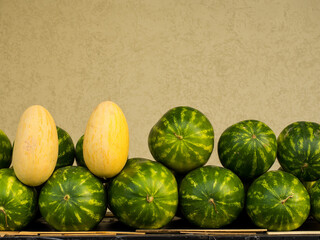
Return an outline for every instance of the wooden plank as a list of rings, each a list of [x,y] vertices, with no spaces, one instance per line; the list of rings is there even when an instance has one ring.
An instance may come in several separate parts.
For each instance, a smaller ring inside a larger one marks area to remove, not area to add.
[[[4,237],[5,236],[91,236],[112,235],[142,235],[146,234],[142,232],[120,231],[63,231],[59,232],[55,231],[38,231],[40,232],[32,231],[0,231],[0,236]]]
[[[320,231],[267,231],[267,234],[270,235],[320,235]]]
[[[267,232],[267,229],[137,229],[136,232],[153,233],[179,233],[183,232],[186,233],[190,232],[195,233],[195,232],[206,233],[262,233]]]
[[[181,231],[180,234],[184,234],[201,235],[238,235],[236,236],[241,235],[255,235],[258,233],[254,232],[191,232],[189,231],[185,232]]]

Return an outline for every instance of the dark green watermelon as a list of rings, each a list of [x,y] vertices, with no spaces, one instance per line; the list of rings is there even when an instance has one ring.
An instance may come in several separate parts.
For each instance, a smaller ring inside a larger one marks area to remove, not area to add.
[[[219,228],[233,222],[239,215],[244,208],[245,194],[243,184],[238,176],[228,169],[216,166],[207,165],[196,169],[188,173],[183,179],[179,188],[179,205],[182,212],[186,219],[197,226],[203,228]]]
[[[1,130],[0,131],[0,168],[6,168],[10,167],[12,160],[12,150],[13,148],[9,139],[5,133]]]
[[[251,180],[261,175],[269,170],[275,161],[277,150],[277,143],[275,134],[265,123],[255,120],[246,120],[237,123],[227,128],[222,134],[218,143],[218,153],[221,164],[235,173],[243,180]]]
[[[26,186],[17,179],[12,168],[4,168],[0,170],[0,231],[9,230],[20,230],[27,226],[34,218],[37,210],[37,193],[35,188]]]
[[[284,128],[278,137],[278,146],[277,157],[280,164],[284,170],[293,174],[303,181],[312,181],[316,180],[320,178],[320,124],[312,122],[300,121],[291,124]]]
[[[83,153],[83,145],[84,135],[82,135],[77,142],[75,151],[76,157],[76,162],[78,166],[82,166],[87,168],[87,167],[84,160]]]
[[[311,188],[309,188],[310,199],[311,209],[311,214],[316,220],[320,222],[320,180],[316,180],[318,181],[315,181]]]
[[[148,143],[150,151],[155,160],[162,163],[169,168],[170,168],[179,173],[186,173],[193,169],[204,165],[208,160],[213,150],[214,144],[214,131],[212,125],[204,114],[194,108],[188,107],[176,107],[166,112],[152,128],[149,134]]]
[[[302,181],[303,184],[308,192],[310,193],[311,189],[316,185],[314,184],[318,181]]]
[[[55,169],[56,169],[67,166],[73,165],[75,156],[75,153],[74,144],[71,137],[70,136],[65,130],[57,126],[57,130],[59,147],[58,157]]]
[[[57,230],[64,231],[71,231],[90,230],[97,226],[105,215],[106,211],[107,201],[106,192],[104,187],[100,180],[96,177],[86,168],[79,166],[68,166],[57,169],[41,189],[39,199],[39,207],[41,214],[50,225]]]
[[[246,204],[246,209],[249,216],[255,224],[259,227],[277,231],[285,231],[294,230],[300,227],[305,222],[308,217],[310,209],[310,200],[308,192],[298,178],[291,174],[283,171],[270,171],[257,178],[251,185],[247,193]]]
[[[129,226],[135,228],[161,228],[170,222],[175,215],[178,204],[178,190],[176,180],[172,172],[160,163],[146,159],[140,158],[127,159],[128,160],[123,170],[113,179],[108,188],[109,207],[111,211],[120,221]]]

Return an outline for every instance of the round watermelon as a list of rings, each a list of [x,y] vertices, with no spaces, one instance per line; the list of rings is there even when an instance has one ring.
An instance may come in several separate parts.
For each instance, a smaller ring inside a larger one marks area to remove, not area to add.
[[[268,171],[275,161],[277,150],[277,143],[275,134],[265,123],[255,120],[246,120],[237,123],[227,128],[222,134],[218,142],[218,154],[221,164],[235,173],[243,180],[251,180],[259,176]]]
[[[246,210],[253,223],[259,227],[277,231],[285,231],[294,230],[300,227],[305,222],[308,217],[310,209],[310,200],[308,192],[298,178],[291,174],[283,171],[270,171],[257,178],[251,185],[247,193],[246,204]]]
[[[207,165],[196,169],[188,173],[183,179],[179,188],[179,205],[183,215],[188,221],[197,226],[203,228],[219,228],[233,222],[239,215],[244,208],[245,194],[243,184],[238,176],[228,169],[216,166]]]
[[[87,168],[87,167],[84,160],[83,153],[83,145],[84,135],[82,135],[77,142],[75,152],[76,158],[76,162],[78,166],[82,166]]]
[[[176,180],[172,172],[160,163],[146,159],[140,158],[133,158],[128,160],[123,170],[113,179],[108,188],[109,207],[111,211],[120,221],[129,226],[135,228],[161,228],[170,222],[175,215],[178,204],[178,190]]]
[[[320,178],[320,124],[312,122],[300,121],[291,124],[284,128],[278,137],[277,141],[278,145],[277,157],[280,164],[284,170],[293,174],[303,181],[312,181],[316,180]]]
[[[105,215],[107,203],[106,192],[103,185],[98,178],[93,175],[90,171],[83,167],[79,166],[68,166],[57,169],[41,189],[39,199],[39,205],[40,213],[48,223],[50,225],[57,230],[64,231],[71,231],[90,230],[97,226]]]
[[[37,193],[35,188],[26,186],[17,179],[12,168],[4,168],[0,170],[0,231],[11,230],[20,230],[25,227],[33,220],[37,210]]]
[[[171,109],[164,114],[160,119],[152,128],[148,137],[148,143],[150,151],[155,160],[162,163],[169,168],[179,173],[186,173],[196,168],[204,165],[208,160],[213,150],[214,144],[214,131],[210,122],[204,114],[194,108],[181,106]]]
[[[10,167],[12,159],[12,149],[13,149],[10,141],[6,134],[1,130],[0,131],[0,168],[6,168]]]
[[[58,142],[59,146],[58,157],[55,169],[57,169],[66,166],[73,165],[75,156],[75,153],[74,144],[71,137],[70,136],[65,130],[57,126]]]
[[[320,180],[316,181],[315,181],[311,188],[309,190],[310,198],[311,210],[311,214],[316,220],[320,222]]]

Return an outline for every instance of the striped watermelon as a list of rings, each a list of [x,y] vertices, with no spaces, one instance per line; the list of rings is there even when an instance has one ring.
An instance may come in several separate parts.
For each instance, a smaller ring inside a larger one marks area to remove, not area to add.
[[[77,142],[75,152],[76,158],[76,162],[78,166],[82,166],[87,168],[87,167],[84,160],[83,153],[83,145],[84,135],[82,135]]]
[[[242,183],[238,176],[228,169],[216,166],[207,165],[196,169],[188,173],[182,180],[179,190],[179,205],[183,214],[187,220],[199,227],[206,228],[219,228],[233,222],[239,215],[244,207],[245,195],[244,188]]]
[[[314,184],[318,181],[302,181],[303,184],[308,192],[310,193],[311,189],[316,185]]]
[[[311,214],[316,220],[320,222],[320,180],[316,181],[315,181],[311,188],[309,190],[310,198],[311,210]]]
[[[72,139],[68,133],[63,129],[57,126],[57,130],[59,147],[58,157],[55,169],[57,169],[62,167],[71,165],[74,163],[75,153],[74,145]]]
[[[6,134],[0,129],[0,168],[7,168],[11,165],[12,157],[12,146],[10,141]]]
[[[90,230],[99,224],[99,223],[105,215],[107,202],[106,196],[106,192],[103,185],[98,178],[93,175],[90,171],[83,167],[79,166],[68,166],[57,169],[41,189],[39,199],[39,207],[41,214],[50,225],[57,230],[64,231]]]
[[[9,230],[20,230],[27,226],[33,219],[36,213],[37,207],[37,193],[35,188],[26,186],[17,179],[12,168],[4,168],[0,170],[0,231]]]
[[[214,144],[214,131],[211,124],[204,114],[194,108],[188,107],[176,107],[166,112],[152,128],[149,134],[148,143],[150,151],[155,160],[162,163],[168,167],[179,173],[185,173],[203,165],[207,162],[213,150]]]
[[[312,122],[300,121],[291,124],[284,128],[278,137],[278,149],[277,154],[278,160],[280,164],[284,170],[293,174],[303,181],[312,181],[316,180],[320,178],[320,124]]]
[[[291,174],[283,171],[270,171],[257,178],[251,185],[247,193],[246,209],[249,216],[258,227],[265,228],[269,230],[284,231],[293,230],[299,228],[305,221],[309,215],[310,207],[310,200],[308,192],[298,178]]]
[[[237,123],[227,128],[222,134],[218,143],[218,153],[221,164],[235,173],[243,180],[251,180],[268,171],[275,161],[276,157],[277,145],[276,137],[273,131],[263,122],[255,120],[246,120]]]
[[[175,215],[178,204],[178,192],[177,183],[174,176],[171,171],[161,164],[157,162],[141,158],[128,159],[128,161],[123,170],[113,179],[108,188],[109,206],[112,213],[122,222],[130,227],[139,228],[160,228],[168,224]]]

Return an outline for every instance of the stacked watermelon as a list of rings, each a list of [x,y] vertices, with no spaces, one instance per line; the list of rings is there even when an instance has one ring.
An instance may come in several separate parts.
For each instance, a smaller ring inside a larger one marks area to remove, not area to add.
[[[35,217],[38,207],[41,215],[51,227],[59,231],[81,231],[94,229],[102,220],[108,207],[119,221],[132,228],[163,228],[176,216],[182,217],[196,227],[205,228],[220,228],[230,225],[245,214],[256,226],[270,230],[293,230],[299,228],[306,220],[310,214],[320,222],[320,125],[312,122],[295,122],[285,127],[277,138],[269,126],[259,120],[245,120],[229,126],[221,135],[218,142],[218,154],[222,167],[206,165],[214,149],[214,129],[208,118],[199,110],[186,106],[178,106],[167,111],[151,129],[148,136],[148,147],[154,160],[143,158],[124,159],[128,155],[115,146],[115,150],[96,158],[97,155],[88,148],[83,150],[84,134],[79,138],[75,147],[69,134],[60,127],[56,127],[58,136],[59,150],[55,171],[45,183],[38,187],[38,194],[35,189],[20,182],[13,170],[8,168],[11,164],[12,146],[7,136],[0,129],[0,205],[0,230],[19,230],[25,228]],[[101,171],[95,162],[113,153],[114,166],[124,165],[120,172],[105,168],[113,174],[105,177],[97,176],[92,170]],[[277,157],[282,170],[269,171]],[[103,107],[112,108],[117,107],[107,101]],[[120,131],[126,124],[122,115]],[[99,113],[93,123],[100,124]],[[117,154],[121,154],[121,163],[117,163]],[[106,141],[108,146],[113,142]],[[94,137],[95,127],[92,131]]]
[[[219,158],[223,166],[233,171],[243,180],[251,180],[256,178],[269,170],[275,161],[277,150],[277,146],[276,137],[273,131],[263,122],[255,120],[246,120],[237,123],[227,128],[222,134],[218,143],[218,152]]]
[[[170,222],[175,215],[178,205],[178,189],[176,180],[172,172],[160,163],[148,159],[138,158],[134,158],[128,160],[124,169],[112,181],[108,189],[109,205],[111,210],[120,221],[131,227],[138,228],[161,228]]]
[[[0,129],[0,168],[7,168],[11,165],[12,157],[12,146],[10,141],[6,134]]]
[[[48,223],[57,230],[63,231],[90,230],[100,223],[106,212],[106,193],[102,182],[87,169],[80,166],[68,166],[57,169],[42,188],[39,197],[39,207],[41,214]]]
[[[75,156],[75,151],[73,142],[71,136],[63,129],[57,126],[57,130],[59,147],[58,157],[55,169],[56,169],[67,166],[73,165]]]

